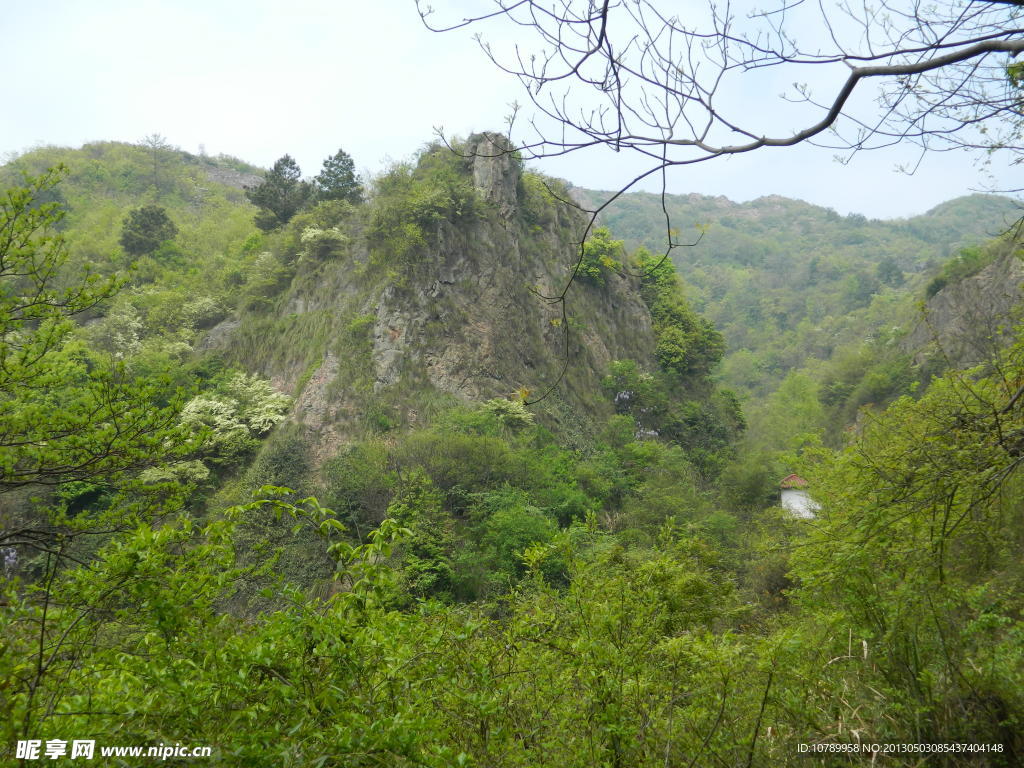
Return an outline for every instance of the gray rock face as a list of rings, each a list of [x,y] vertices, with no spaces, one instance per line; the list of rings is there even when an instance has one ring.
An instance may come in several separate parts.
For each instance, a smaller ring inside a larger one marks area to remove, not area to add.
[[[229,318],[222,321],[209,330],[197,346],[198,351],[203,351],[218,350],[226,348],[229,344],[232,333],[239,327],[240,321],[233,318]]]
[[[517,205],[517,188],[521,171],[518,157],[514,155],[512,146],[504,136],[496,133],[487,132],[471,136],[467,143],[468,150],[473,156],[473,180],[475,188],[487,200],[496,204],[503,216],[513,215]]]
[[[292,418],[309,429],[316,459],[328,456],[361,428],[368,403],[384,403],[406,424],[414,423],[421,407],[430,407],[439,392],[475,402],[527,390],[531,399],[555,387],[553,395],[538,407],[538,416],[585,430],[613,413],[613,405],[600,386],[612,360],[631,359],[652,370],[656,365],[650,314],[639,293],[639,277],[608,272],[603,286],[577,280],[568,290],[565,307],[546,298],[563,293],[579,255],[579,242],[587,220],[573,207],[551,203],[543,219],[532,220],[519,213],[520,163],[499,134],[479,134],[468,140],[476,155],[468,170],[483,202],[471,217],[431,222],[427,243],[412,262],[374,265],[374,245],[357,221],[350,232],[351,246],[344,258],[302,263],[290,289],[278,302],[288,334],[306,334],[304,344],[268,344],[262,356],[238,361],[290,392],[297,392],[305,374],[305,386],[297,396]],[[232,327],[221,323],[208,337],[211,348],[232,343]]]
[[[1011,253],[1003,256],[973,276],[945,287],[927,302],[925,319],[904,339],[903,348],[915,354],[915,362],[921,363],[938,347],[955,367],[968,367],[990,359],[992,354],[1007,343],[1015,318],[1015,309],[1024,296],[1024,261]]]
[[[487,218],[466,226],[441,225],[438,247],[406,288],[386,287],[378,299],[372,351],[376,391],[395,384],[405,374],[423,375],[436,389],[472,400],[508,395],[522,387],[538,394],[556,381],[565,359],[565,334],[569,332],[570,364],[565,384],[566,398],[584,411],[583,392],[594,393],[612,360],[629,358],[652,363],[653,343],[650,315],[639,294],[637,279],[609,273],[602,288],[577,281],[567,293],[568,329],[563,322],[561,305],[540,298],[559,294],[566,284],[579,247],[573,240],[583,223],[568,215],[561,230],[527,233],[505,219]]]
[[[264,179],[259,175],[246,173],[230,168],[213,165],[206,165],[203,169],[208,177],[213,181],[238,189],[243,190],[261,183]]]
[[[417,350],[406,337],[409,330],[422,326],[426,319],[425,313],[396,300],[394,287],[387,287],[383,293],[378,305],[377,319],[373,331],[373,358],[375,366],[375,376],[374,387],[375,391],[398,382],[404,369],[413,364],[418,358]]]
[[[338,373],[339,367],[338,357],[328,350],[322,363],[311,376],[306,386],[294,403],[293,410],[298,419],[313,429],[321,429],[331,415],[331,404],[327,395],[328,386]]]

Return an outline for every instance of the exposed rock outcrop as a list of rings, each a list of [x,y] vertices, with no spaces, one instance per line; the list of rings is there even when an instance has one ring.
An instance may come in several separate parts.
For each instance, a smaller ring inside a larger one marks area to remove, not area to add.
[[[258,335],[282,333],[292,344],[245,337],[225,323],[210,331],[207,346],[235,345],[241,362],[297,396],[292,418],[315,433],[313,455],[324,458],[348,435],[369,423],[412,424],[435,393],[475,402],[527,390],[535,396],[558,384],[554,394],[536,409],[539,418],[585,432],[587,423],[597,423],[614,411],[600,384],[614,359],[632,359],[652,371],[656,366],[651,315],[641,296],[638,277],[608,271],[602,283],[578,281],[569,288],[565,306],[546,298],[563,292],[579,255],[579,241],[587,223],[579,211],[521,183],[521,161],[501,135],[486,132],[468,139],[469,155],[459,167],[471,180],[477,195],[471,214],[420,222],[425,243],[411,260],[395,261],[372,235],[372,227],[355,217],[345,255],[324,260],[302,259],[288,291],[277,300],[277,318],[263,317]]]
[[[240,325],[240,321],[235,318],[228,318],[218,323],[208,331],[197,346],[198,351],[210,351],[223,349],[228,346],[232,332],[236,330]]]
[[[904,349],[915,354],[915,362],[920,364],[939,351],[956,367],[967,367],[991,359],[994,352],[1006,344],[1015,321],[1020,320],[1018,306],[1024,297],[1024,260],[1012,253],[1007,253],[974,275],[944,287],[927,302],[924,319],[903,341]]]
[[[508,217],[515,212],[518,200],[517,189],[521,171],[520,161],[512,146],[503,135],[491,132],[472,135],[467,142],[467,148],[473,159],[472,169],[474,186],[484,199],[495,204],[503,216]]]
[[[438,390],[474,400],[507,395],[521,387],[537,391],[555,382],[563,363],[565,334],[559,305],[540,298],[560,293],[576,258],[576,239],[583,224],[568,212],[558,228],[528,233],[505,213],[512,204],[503,197],[516,189],[508,174],[494,176],[500,186],[491,198],[502,212],[460,228],[442,224],[437,247],[416,280],[408,288],[386,287],[380,296],[372,341],[376,390],[395,384],[403,374],[420,373]],[[596,390],[612,359],[652,360],[653,344],[650,315],[641,298],[637,279],[610,273],[603,288],[576,282],[569,291],[571,366],[567,382],[568,396],[577,406],[584,390]]]

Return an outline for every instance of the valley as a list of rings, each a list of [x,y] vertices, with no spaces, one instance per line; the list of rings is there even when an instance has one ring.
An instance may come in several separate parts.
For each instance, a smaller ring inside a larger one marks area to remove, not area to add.
[[[435,143],[371,178],[360,178],[343,149],[308,176],[286,155],[269,171],[228,156],[194,155],[158,142],[34,148],[0,167],[0,324],[0,503],[2,751],[27,737],[58,740],[96,733],[121,744],[180,740],[213,745],[217,765],[476,766],[798,765],[800,743],[992,744],[968,763],[949,753],[934,765],[1016,765],[1024,752],[1021,457],[1024,423],[1019,206],[1007,197],[969,194],[910,219],[870,220],[775,196],[738,204],[716,196],[667,196],[665,203],[686,246],[666,252],[661,197],[630,192],[592,222],[571,201],[596,207],[602,195],[535,172],[499,133],[475,133],[448,146]],[[794,488],[810,499],[797,515],[782,500]],[[920,765],[919,756],[892,755],[883,764]],[[822,765],[863,764],[849,751]]]

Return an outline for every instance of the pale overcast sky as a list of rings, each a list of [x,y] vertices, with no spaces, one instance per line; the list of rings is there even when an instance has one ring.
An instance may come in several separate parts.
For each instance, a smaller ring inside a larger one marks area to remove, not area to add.
[[[75,146],[94,140],[138,141],[148,134],[161,133],[174,145],[191,152],[226,153],[265,167],[286,152],[295,156],[306,174],[315,175],[323,159],[342,147],[368,172],[377,172],[391,160],[405,159],[433,137],[434,125],[456,135],[502,127],[511,102],[524,100],[516,82],[493,69],[474,43],[468,30],[438,36],[423,29],[411,0],[36,0],[0,0],[0,132],[0,154],[19,153],[40,144]],[[670,192],[721,195],[740,201],[775,193],[878,218],[915,215],[941,202],[987,185],[972,156],[959,152],[931,155],[913,177],[892,171],[910,158],[898,151],[862,154],[846,167],[833,161],[831,151],[809,148],[768,150],[679,170],[669,178]],[[609,153],[607,157],[567,159],[540,167],[585,188],[611,189],[632,175],[629,165]],[[776,94],[767,94],[750,109],[777,110]],[[1016,186],[1007,170],[997,184]],[[433,0],[439,10],[453,5],[455,0]],[[479,31],[500,36],[494,26]]]

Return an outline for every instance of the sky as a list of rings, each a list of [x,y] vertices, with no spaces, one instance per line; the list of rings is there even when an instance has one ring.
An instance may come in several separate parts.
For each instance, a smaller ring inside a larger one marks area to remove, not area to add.
[[[322,160],[343,147],[365,174],[378,173],[393,162],[408,159],[442,128],[450,136],[503,128],[511,103],[525,101],[518,82],[496,70],[480,51],[471,29],[438,35],[423,28],[412,0],[129,0],[6,0],[0,15],[0,147],[0,159],[42,145],[78,146],[97,139],[136,142],[155,132],[186,152],[231,155],[266,168],[286,152],[296,158],[307,175],[316,175]],[[803,147],[771,149],[674,170],[668,180],[669,192],[721,195],[740,202],[773,193],[879,219],[919,215],[943,201],[971,192],[1017,186],[1008,167],[995,166],[996,179],[989,181],[969,152],[936,153],[927,157],[913,176],[895,171],[898,165],[916,162],[916,155],[903,149],[861,153],[848,164],[836,163],[830,150]],[[607,152],[540,163],[538,169],[584,187],[614,190],[639,171],[627,158]],[[752,115],[773,116],[781,107],[777,94],[786,84],[762,83],[741,96]],[[478,30],[498,45],[518,42],[506,29],[493,23]],[[436,9],[458,16],[462,0],[432,0]]]

